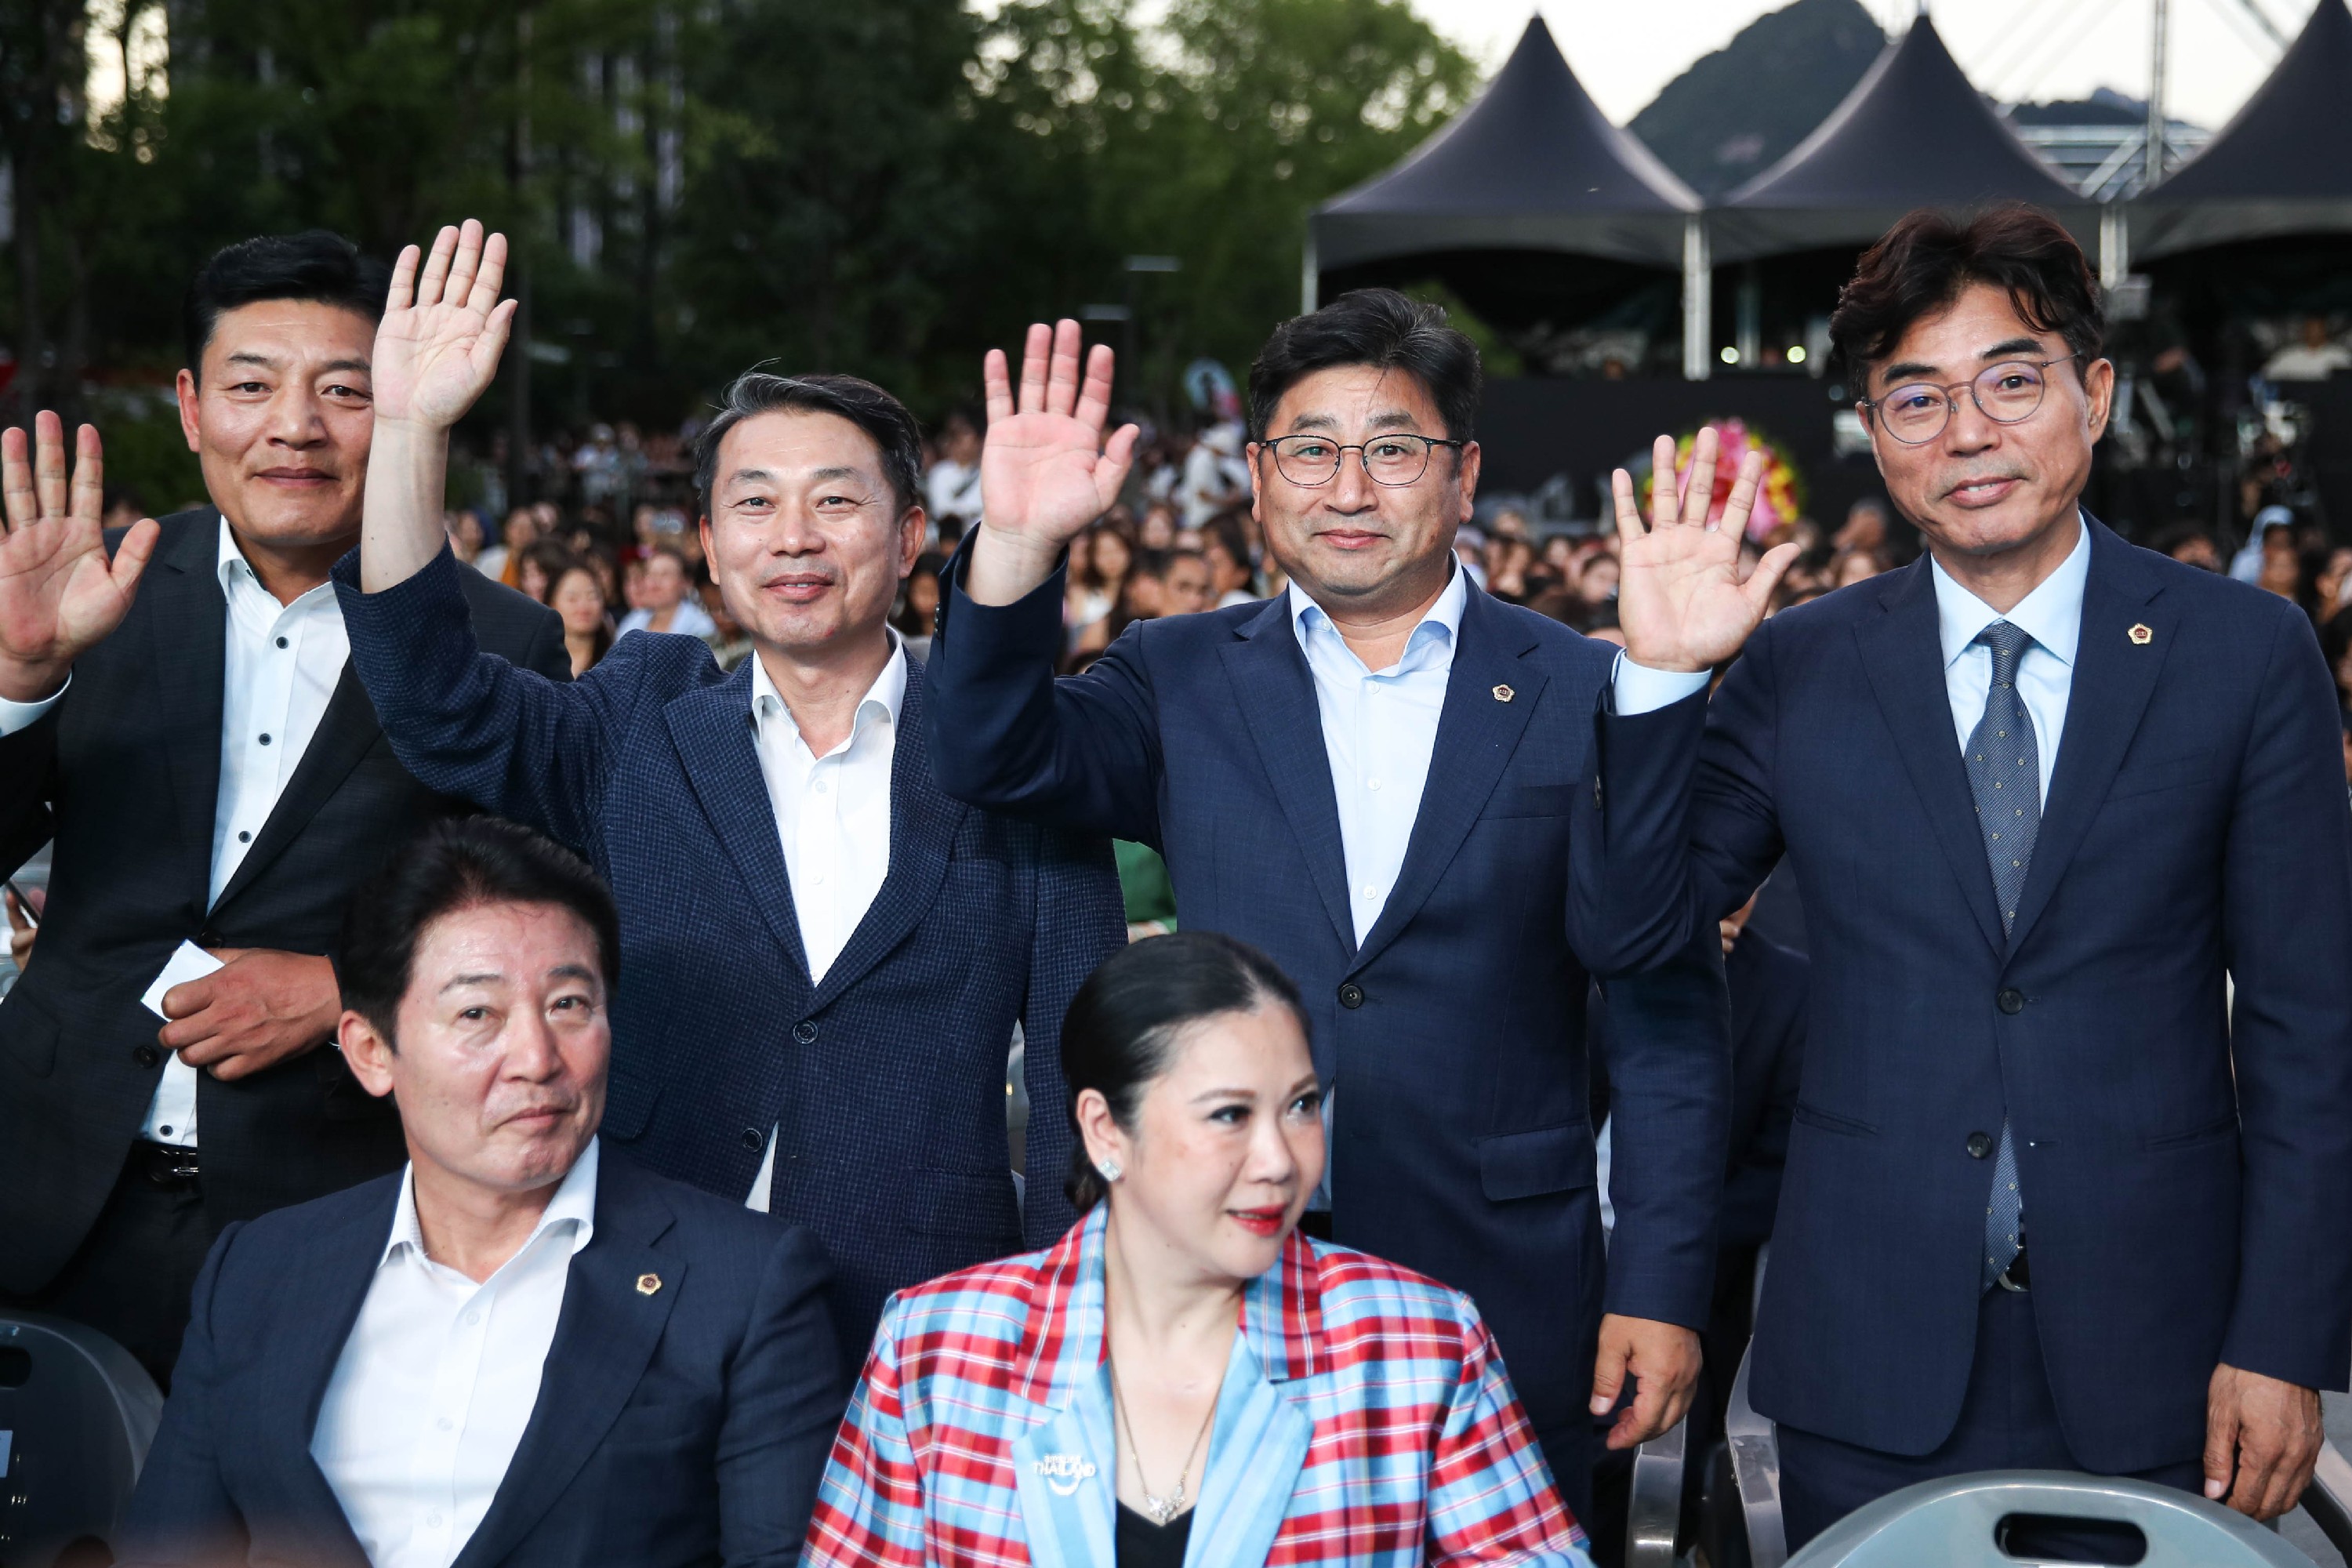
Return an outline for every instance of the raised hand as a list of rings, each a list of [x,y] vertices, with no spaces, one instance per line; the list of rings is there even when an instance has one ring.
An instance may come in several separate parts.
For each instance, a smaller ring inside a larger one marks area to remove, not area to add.
[[[493,381],[517,303],[499,299],[508,249],[504,235],[486,235],[478,220],[467,219],[461,227],[442,227],[419,273],[419,247],[404,247],[396,263],[371,364],[376,420],[445,431],[467,412]]]
[[[1691,471],[1680,496],[1674,482],[1675,443],[1661,435],[1654,449],[1653,519],[1644,526],[1627,470],[1612,474],[1620,555],[1619,617],[1631,659],[1650,668],[1694,672],[1710,668],[1736,653],[1764,617],[1774,588],[1799,552],[1795,543],[1784,543],[1769,552],[1745,583],[1740,579],[1741,542],[1761,483],[1762,458],[1752,451],[1743,459],[1719,525],[1707,521],[1718,458],[1718,438],[1712,428],[1702,428],[1695,442]]]
[[[75,658],[111,633],[129,611],[137,584],[161,536],[153,520],[142,520],[128,531],[110,562],[101,529],[103,452],[96,428],[83,424],[77,432],[77,459],[68,487],[62,423],[53,412],[37,414],[32,456],[21,427],[0,432],[0,500],[5,500],[5,526],[0,526],[0,699],[37,702],[60,689]]]
[[[1045,580],[1062,547],[1115,503],[1129,470],[1139,432],[1131,424],[1103,438],[1109,408],[1114,356],[1107,346],[1095,346],[1081,374],[1079,326],[1066,319],[1052,329],[1037,323],[1028,330],[1017,401],[1003,351],[990,350],[983,366],[988,426],[982,459],[982,521],[966,587],[980,603],[1008,603]]]

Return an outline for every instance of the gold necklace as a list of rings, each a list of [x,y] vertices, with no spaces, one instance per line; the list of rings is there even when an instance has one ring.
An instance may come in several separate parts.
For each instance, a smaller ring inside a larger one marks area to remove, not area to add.
[[[1154,1494],[1141,1469],[1140,1450],[1135,1439],[1123,1394],[1118,1383],[1115,1358],[1108,1355],[1115,1407],[1137,1471],[1139,1485],[1143,1493],[1143,1511],[1157,1526],[1165,1527],[1184,1511],[1187,1502],[1187,1481],[1191,1466],[1213,1422],[1217,1402],[1213,1395],[1207,1414],[1188,1451],[1172,1491],[1164,1498]]]

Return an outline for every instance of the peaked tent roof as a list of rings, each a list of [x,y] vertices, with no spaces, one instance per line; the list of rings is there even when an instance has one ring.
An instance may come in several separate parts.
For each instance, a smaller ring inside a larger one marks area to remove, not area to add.
[[[2199,153],[2130,206],[2133,256],[2147,258],[2201,246],[2285,234],[2352,231],[2352,116],[2345,113],[2343,95],[2352,84],[2352,14],[2342,0],[2320,0],[2305,26],[2264,83]]]
[[[1668,268],[1680,267],[1685,219],[1701,205],[1694,193],[1630,134],[1611,123],[1584,91],[1539,17],[1532,20],[1508,61],[1476,100],[1392,168],[1321,205],[1309,219],[1318,266],[1324,269],[1426,252],[1485,249],[1553,250]]]
[[[2087,236],[2096,231],[2092,207],[2020,141],[1965,76],[1924,14],[1900,42],[1890,46],[1827,120],[1774,166],[1728,195],[1708,216],[1713,255],[1717,263],[1832,246],[1869,244],[1907,211],[1923,206],[1967,208],[2020,200],[2052,208]]]

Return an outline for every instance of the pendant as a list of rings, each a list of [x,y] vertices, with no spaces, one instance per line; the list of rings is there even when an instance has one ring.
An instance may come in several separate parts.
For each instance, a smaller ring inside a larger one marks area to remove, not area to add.
[[[1144,1512],[1157,1526],[1167,1527],[1182,1510],[1185,1500],[1185,1487],[1181,1479],[1172,1493],[1165,1499],[1154,1496],[1147,1490],[1144,1496]]]

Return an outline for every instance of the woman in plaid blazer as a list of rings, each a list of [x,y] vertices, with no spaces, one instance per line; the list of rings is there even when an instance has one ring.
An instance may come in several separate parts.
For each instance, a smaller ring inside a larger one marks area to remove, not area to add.
[[[823,1480],[803,1561],[907,1568],[1108,1568],[1503,1563],[1590,1568],[1582,1533],[1559,1500],[1491,1337],[1467,1297],[1399,1267],[1295,1231],[1324,1164],[1319,1096],[1294,989],[1261,953],[1220,934],[1187,932],[1138,943],[1106,962],[1072,1002],[1062,1041],[1079,1138],[1070,1191],[1084,1217],[1052,1248],[950,1274],[892,1299]]]

